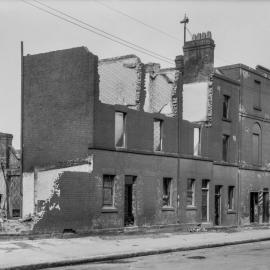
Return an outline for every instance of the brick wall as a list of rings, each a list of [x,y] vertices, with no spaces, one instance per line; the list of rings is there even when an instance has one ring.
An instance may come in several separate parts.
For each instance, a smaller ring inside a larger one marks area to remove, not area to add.
[[[22,122],[23,128],[23,172],[31,171],[36,166],[40,167],[54,164],[62,161],[82,158],[87,155],[87,147],[93,142],[93,126],[94,94],[97,89],[98,78],[97,69],[97,57],[92,54],[83,47],[34,55],[28,55],[24,57],[24,81],[23,104],[23,118]]]

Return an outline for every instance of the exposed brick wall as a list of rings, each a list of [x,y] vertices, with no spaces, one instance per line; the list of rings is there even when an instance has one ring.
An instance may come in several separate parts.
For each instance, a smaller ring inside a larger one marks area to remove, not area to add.
[[[34,55],[29,55],[24,57],[24,71],[23,120],[23,142],[24,164],[23,168],[24,172],[32,170],[36,166],[40,167],[54,164],[60,161],[70,160],[78,158],[84,158],[87,154],[87,147],[92,144],[93,138],[94,92],[98,91],[97,86],[98,81],[97,64],[97,57],[92,54],[84,47],[83,47]]]
[[[199,33],[197,38],[191,41],[187,41],[183,47],[184,55],[184,83],[198,82],[207,81],[209,75],[213,72],[214,68],[214,49],[215,45],[213,39],[210,37],[202,37]]]

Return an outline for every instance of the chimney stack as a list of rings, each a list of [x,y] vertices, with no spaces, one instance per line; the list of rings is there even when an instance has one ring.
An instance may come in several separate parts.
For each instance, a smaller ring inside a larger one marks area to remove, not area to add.
[[[214,52],[215,44],[210,31],[206,33],[202,33],[194,34],[191,41],[186,41],[183,48],[184,54],[184,83],[203,82],[208,81],[209,75],[213,72],[214,68]]]

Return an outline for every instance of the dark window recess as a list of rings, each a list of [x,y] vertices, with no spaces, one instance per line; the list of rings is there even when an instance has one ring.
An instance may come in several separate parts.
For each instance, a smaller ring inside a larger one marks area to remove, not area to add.
[[[254,82],[254,93],[253,97],[254,95],[253,101],[254,99],[254,109],[261,110],[261,82],[256,80]]]
[[[223,118],[225,119],[229,119],[229,104],[230,96],[226,95],[224,95],[223,98]]]
[[[228,189],[228,209],[233,210],[234,208],[234,191],[235,187],[233,186],[229,186]]]
[[[195,193],[194,195],[195,191],[195,180],[193,179],[188,179],[187,182],[187,189],[186,200],[186,204],[189,206],[194,206],[195,204]]]
[[[171,206],[171,185],[172,179],[170,178],[163,178],[163,206]]]
[[[224,135],[226,134],[222,135],[222,160],[226,162],[228,161],[228,156],[229,140],[229,135]]]
[[[2,200],[2,194],[0,194],[0,206],[1,208]]]
[[[103,205],[106,206],[113,206],[114,187],[114,175],[104,175],[103,178]]]
[[[12,209],[12,217],[15,218],[20,217],[20,209]]]
[[[253,133],[252,136],[252,160],[254,165],[258,165],[259,163],[259,151],[260,153],[259,148],[259,134],[257,134]]]
[[[45,204],[45,200],[38,200],[37,203],[37,212],[41,212],[42,211]]]

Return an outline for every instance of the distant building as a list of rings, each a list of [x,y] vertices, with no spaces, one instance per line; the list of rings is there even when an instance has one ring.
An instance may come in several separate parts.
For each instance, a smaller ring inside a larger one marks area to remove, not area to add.
[[[22,211],[22,197],[21,182],[20,159],[20,154],[12,147],[12,143],[13,135],[5,133],[0,133],[0,218],[3,220],[7,218],[17,218],[21,217]]]
[[[214,68],[214,42],[209,32],[194,36],[193,40],[186,42],[183,49],[185,55],[176,57],[176,64],[174,68],[162,69],[155,63],[144,64],[134,54],[100,61],[84,47],[25,56],[23,65],[24,69],[22,132],[23,146],[23,216],[36,215],[33,231],[46,232],[72,230],[79,232],[103,229],[123,228],[127,226],[146,226],[180,224],[229,225],[269,222],[269,171],[270,149],[267,142],[270,114],[267,107],[270,102],[269,84],[270,72],[261,66],[255,70],[241,65]]]

